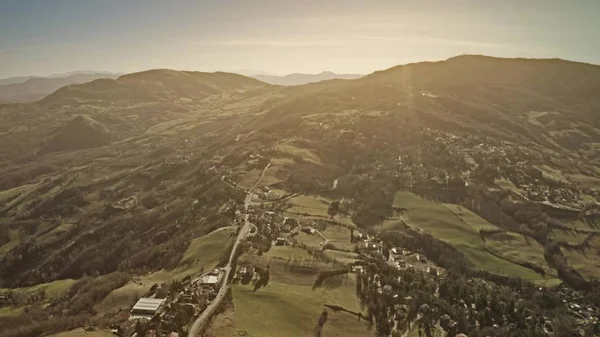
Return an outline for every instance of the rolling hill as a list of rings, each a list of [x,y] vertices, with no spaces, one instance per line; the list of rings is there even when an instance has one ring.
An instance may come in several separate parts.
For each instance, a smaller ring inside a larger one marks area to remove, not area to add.
[[[60,75],[48,77],[27,77],[11,78],[0,81],[0,102],[30,102],[38,100],[64,86],[74,84],[79,84],[103,78],[116,78],[118,75],[111,73],[72,73],[62,77]]]
[[[83,149],[105,145],[111,142],[111,131],[107,128],[99,123],[87,117],[82,116],[78,116],[57,130],[55,134],[41,151],[40,154],[44,154],[53,152]]]
[[[161,70],[153,70],[123,75],[115,79],[100,79],[81,85],[72,85],[61,88],[44,99],[42,103],[52,103],[72,100],[85,101],[101,101],[107,99],[107,101],[159,101],[171,99],[184,99],[201,98],[212,95],[246,89],[268,87],[268,85],[254,79],[235,74],[218,72],[214,73],[186,72],[163,69]]]

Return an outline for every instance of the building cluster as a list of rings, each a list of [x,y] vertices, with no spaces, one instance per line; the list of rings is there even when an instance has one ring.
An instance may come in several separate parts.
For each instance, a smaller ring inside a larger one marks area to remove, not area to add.
[[[580,292],[564,285],[560,285],[558,288],[558,293],[562,301],[567,307],[572,315],[576,318],[583,324],[598,324],[600,321],[600,313],[599,308],[586,299]]]
[[[172,336],[178,336],[177,331],[182,329],[181,322],[185,323],[201,314],[216,297],[219,288],[224,276],[224,270],[216,269],[202,275],[195,279],[187,278],[182,282],[177,282],[168,285],[166,284],[154,286],[149,297],[140,298],[131,310],[129,318],[130,324],[128,329],[130,333],[124,335],[134,337]],[[146,331],[143,336],[139,335],[133,328],[140,321],[153,322],[153,328]]]
[[[436,276],[440,275],[441,269],[426,258],[426,256],[420,253],[416,253],[400,247],[392,247],[389,251],[388,263],[392,266],[399,270],[406,270],[411,271],[420,270],[428,274]]]

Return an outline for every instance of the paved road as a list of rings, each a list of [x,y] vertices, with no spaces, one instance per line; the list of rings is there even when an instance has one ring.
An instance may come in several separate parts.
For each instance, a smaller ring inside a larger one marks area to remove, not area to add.
[[[249,223],[249,216],[248,211],[253,195],[253,191],[258,185],[263,178],[266,171],[270,167],[270,162],[263,170],[260,177],[253,187],[248,191],[244,201],[244,206],[245,212],[244,219],[244,223],[239,232],[235,242],[227,265],[224,267],[225,271],[221,285],[221,287],[216,297],[208,307],[199,315],[190,328],[188,336],[193,337],[199,337],[200,335],[201,328],[207,323],[208,319],[214,312],[224,298],[229,288],[227,281],[232,270],[231,266],[235,258],[235,253],[242,240],[248,235],[253,224]]]

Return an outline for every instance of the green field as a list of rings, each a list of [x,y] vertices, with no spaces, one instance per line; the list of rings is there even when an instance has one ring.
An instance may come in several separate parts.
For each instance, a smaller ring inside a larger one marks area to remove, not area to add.
[[[272,246],[270,250],[262,255],[269,258],[277,258],[285,260],[298,261],[311,261],[315,259],[306,251],[302,249],[291,246]]]
[[[60,297],[65,295],[70,287],[76,282],[76,280],[70,279],[65,279],[63,280],[59,280],[48,283],[39,284],[34,286],[21,288],[10,289],[6,289],[0,288],[0,292],[9,291],[14,291],[31,294],[44,290],[46,298],[45,303],[49,303],[53,300]],[[25,309],[25,306],[21,306],[19,307],[8,307],[0,308],[0,316],[10,316],[22,314]]]
[[[319,249],[320,247],[321,249],[321,244],[324,243],[325,239],[316,232],[312,234],[307,234],[301,231],[300,231],[296,237],[295,237],[298,242],[310,247]]]
[[[536,166],[536,168],[540,170],[542,172],[542,176],[547,179],[555,181],[559,181],[568,183],[569,181],[561,171],[557,169],[555,169],[547,165],[542,165],[540,166]]]
[[[152,285],[171,281],[175,279],[182,279],[188,275],[195,276],[200,274],[203,267],[205,271],[215,268],[220,258],[227,250],[233,240],[231,234],[236,232],[236,227],[224,227],[199,238],[194,239],[188,247],[177,267],[173,270],[164,270],[156,272],[140,277],[140,282],[129,282],[124,286],[114,290],[100,303],[94,308],[100,312],[112,312],[129,309],[135,302],[140,297],[148,291]]]
[[[547,280],[532,270],[518,265],[497,257],[486,251],[482,240],[479,235],[479,228],[492,229],[496,227],[462,207],[453,206],[449,208],[448,205],[432,202],[410,193],[404,192],[398,192],[395,197],[394,206],[408,210],[405,220],[408,225],[421,229],[442,240],[452,245],[479,269],[487,270],[498,274],[521,278],[542,283],[555,280]],[[461,212],[455,214],[451,209],[455,209]]]
[[[19,244],[21,240],[20,234],[18,230],[11,230],[9,231],[11,240],[5,244],[1,246],[0,247],[0,256],[7,254],[10,250]]]
[[[270,270],[270,281],[294,285],[307,285],[312,286],[320,271],[328,271],[338,269],[340,267],[315,260],[303,261],[297,261],[270,257],[265,254],[261,256],[246,254],[241,256],[238,262],[238,266],[246,266],[250,268],[257,266],[265,267],[269,266]]]
[[[342,226],[328,225],[325,230],[321,231],[322,234],[326,236],[330,244],[334,245],[337,249],[344,250],[348,250],[350,251],[354,249],[356,245],[350,242],[350,238],[351,232],[349,228]]]
[[[299,195],[287,200],[288,207],[285,212],[313,215],[323,217],[329,217],[328,212],[329,207],[331,200],[322,197],[316,196],[303,195]]]
[[[336,214],[333,218],[329,217],[329,219],[339,224],[344,226],[356,228],[356,224],[353,222],[351,217],[343,214]],[[316,221],[323,220],[323,216],[312,215],[299,215],[295,213],[290,213],[288,209],[283,211],[286,217],[299,219],[307,221],[312,220]],[[291,205],[287,203],[288,207]],[[296,212],[299,210],[293,210]]]
[[[0,205],[2,205],[6,199],[7,200],[12,199],[32,189],[38,185],[36,184],[26,184],[28,185],[24,185],[14,188],[8,190],[0,191]]]
[[[249,337],[275,336],[282,337],[314,336],[314,327],[321,313],[325,309],[324,304],[339,305],[349,310],[356,312],[361,310],[355,294],[354,275],[349,275],[346,281],[335,288],[318,288],[313,291],[311,286],[293,285],[275,282],[271,282],[265,287],[253,293],[251,286],[236,285],[233,289],[235,312],[235,325],[237,331],[246,331]],[[364,321],[358,322],[356,316],[344,312],[337,313],[329,310],[328,320],[323,331],[323,336],[356,337],[373,335]]]
[[[29,292],[45,291],[46,297],[49,299],[53,299],[61,296],[66,293],[71,286],[76,282],[76,280],[70,279],[65,279],[63,280],[59,280],[48,283],[41,284],[30,287],[24,288],[20,288],[23,290]]]
[[[49,335],[48,337],[115,337],[115,335],[108,331],[99,330],[93,331],[86,331],[82,328],[78,328],[78,329],[73,330],[56,334]]]
[[[524,190],[519,188],[515,185],[510,180],[503,178],[495,180],[495,184],[503,188],[503,189],[511,191],[519,195],[524,196],[528,193]]]
[[[277,183],[282,181],[283,180],[279,178],[278,179],[277,174],[280,169],[280,167],[279,166],[271,165],[270,167],[265,170],[265,173],[262,180],[260,181],[260,185],[265,186],[269,186]],[[254,182],[254,183],[258,180],[259,176]]]
[[[5,316],[17,316],[23,313],[24,312],[26,307],[24,306],[18,307],[14,307],[10,306],[12,307],[4,307],[0,308],[0,317]]]
[[[316,164],[321,164],[321,160],[318,155],[317,155],[312,151],[308,149],[301,148],[290,144],[280,144],[275,147],[275,150],[283,154],[291,156],[295,158],[299,159]]]
[[[595,223],[583,220],[575,220],[577,221],[572,221],[567,224],[568,225],[567,227],[571,229],[587,231],[592,232],[600,232],[600,225],[599,223]]]
[[[486,220],[482,218],[468,209],[462,206],[453,204],[442,204],[445,206],[453,213],[460,218],[474,229],[478,231],[483,230],[498,230],[498,227],[490,223]]]
[[[581,174],[567,174],[567,177],[571,182],[576,183],[588,188],[596,190],[596,189],[600,189],[600,179],[596,177],[589,176]]]
[[[600,237],[591,238],[590,247],[582,251],[577,250],[561,249],[567,260],[569,265],[573,267],[577,271],[588,281],[596,280],[600,278],[600,255],[598,255],[597,251],[600,246]]]
[[[59,280],[47,283],[39,284],[34,286],[21,288],[11,289],[4,289],[0,288],[0,291],[7,291],[11,290],[23,292],[28,293],[33,293],[38,292],[44,290],[47,300],[52,300],[61,296],[65,294],[68,290],[76,281],[72,279],[65,279],[63,280]]]
[[[280,166],[291,165],[295,164],[295,161],[293,159],[285,157],[273,157],[275,158],[271,158],[271,164],[275,166]]]
[[[194,239],[187,249],[176,270],[180,273],[193,273],[198,271],[197,268],[204,267],[204,270],[214,269],[223,253],[233,241],[232,235],[234,235],[237,229],[236,227],[227,227],[215,231],[201,237]]]
[[[568,243],[569,244],[576,245],[580,244],[587,238],[588,234],[567,230],[552,229],[550,233],[550,238],[555,241],[560,242]]]
[[[249,190],[250,189],[254,186],[259,179],[262,171],[258,169],[253,169],[244,175],[244,176],[237,185],[239,187],[243,189]]]
[[[340,251],[334,250],[326,250],[325,253],[328,257],[334,259],[339,262],[345,264],[351,264],[355,262],[357,260],[358,254],[351,252]]]
[[[511,261],[521,263],[530,263],[543,268],[546,274],[556,276],[556,271],[551,268],[547,263],[544,257],[544,247],[533,239],[527,238],[521,234],[509,232],[504,232],[486,236],[486,246],[491,252]]]

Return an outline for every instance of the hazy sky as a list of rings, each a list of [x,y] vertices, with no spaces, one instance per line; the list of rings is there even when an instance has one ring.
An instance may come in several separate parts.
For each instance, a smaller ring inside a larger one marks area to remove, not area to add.
[[[0,0],[0,77],[23,75],[44,75],[80,70],[101,70],[129,72],[153,68],[166,68],[207,71],[248,69],[275,73],[335,71],[340,72],[366,73],[404,63],[426,60],[438,60],[465,53],[513,57],[557,57],[600,64],[600,0],[256,0]]]

